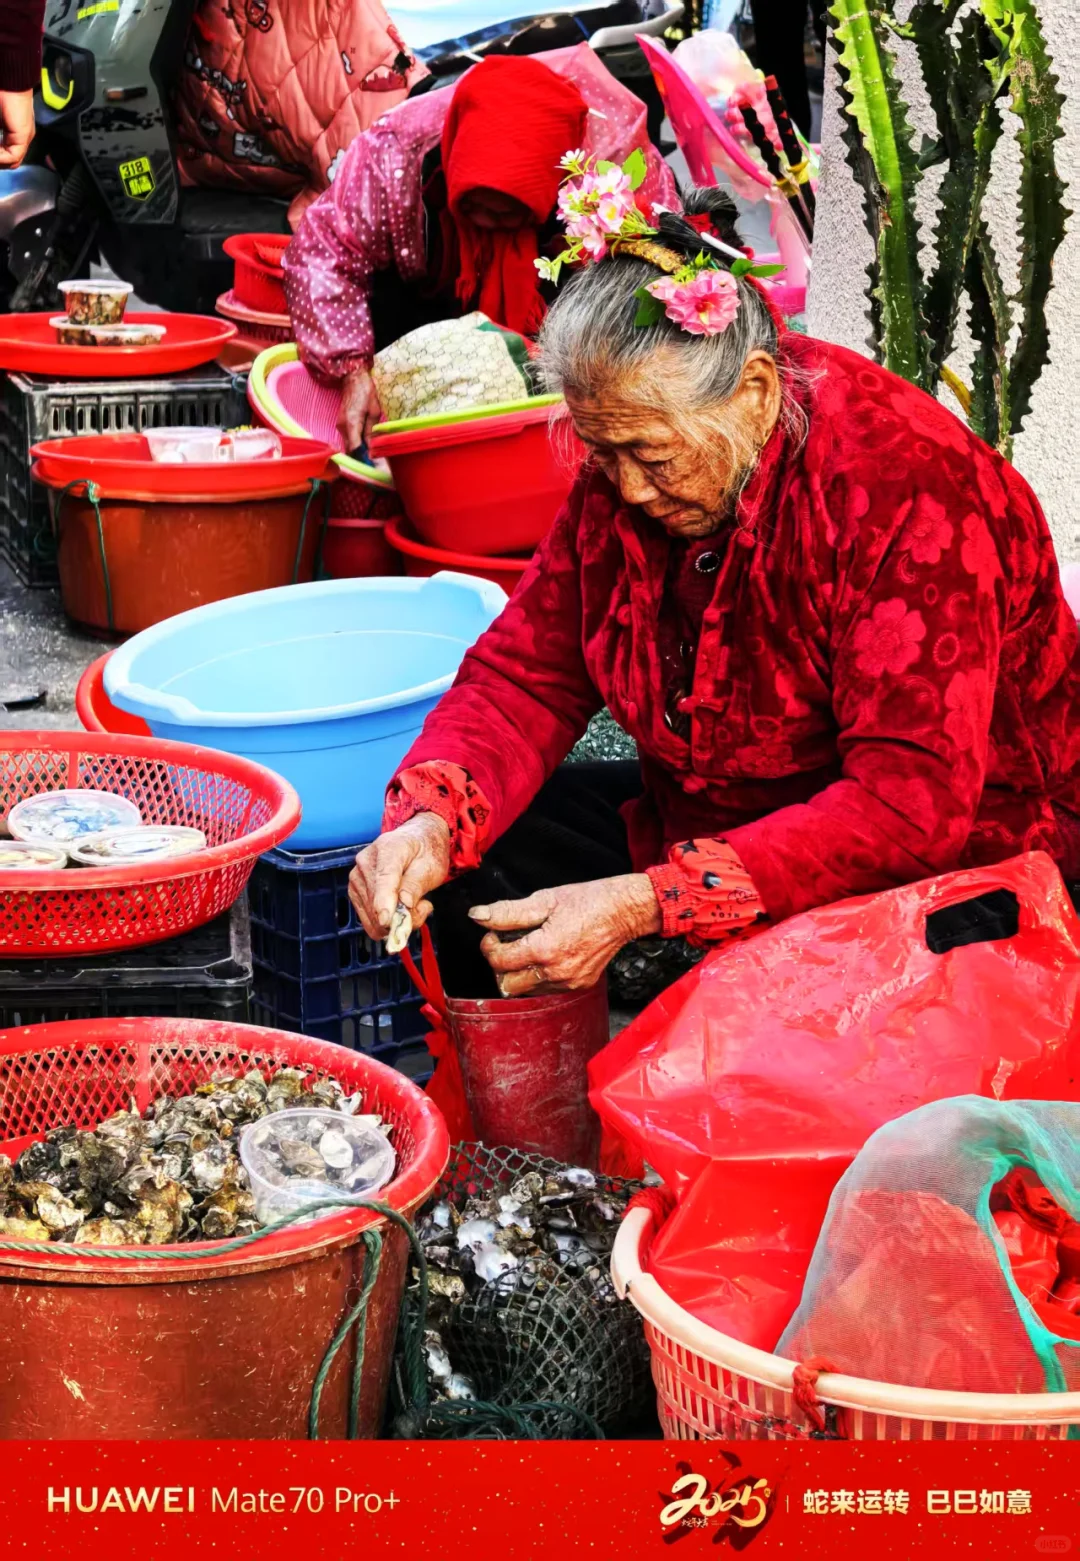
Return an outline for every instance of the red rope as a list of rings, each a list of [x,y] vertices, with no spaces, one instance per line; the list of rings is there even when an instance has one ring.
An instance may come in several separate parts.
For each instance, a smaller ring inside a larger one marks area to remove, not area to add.
[[[826,1424],[822,1405],[815,1391],[820,1374],[835,1372],[837,1367],[824,1357],[812,1357],[796,1366],[793,1375],[793,1394],[796,1404],[809,1419],[817,1431],[825,1432]]]

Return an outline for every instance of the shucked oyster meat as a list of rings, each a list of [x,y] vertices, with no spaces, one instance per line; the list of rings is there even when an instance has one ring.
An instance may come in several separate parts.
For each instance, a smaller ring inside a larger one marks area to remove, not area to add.
[[[378,1116],[360,1116],[361,1094],[347,1095],[336,1079],[316,1078],[301,1069],[286,1068],[268,1080],[255,1068],[243,1074],[219,1073],[184,1097],[159,1096],[142,1115],[135,1109],[116,1112],[90,1132],[65,1124],[28,1146],[15,1163],[0,1154],[0,1238],[124,1247],[222,1239],[254,1233],[259,1227],[248,1179],[237,1150],[241,1128],[283,1108],[318,1107],[380,1128]],[[334,1161],[345,1167],[340,1143],[345,1136],[323,1125],[319,1135]],[[315,1144],[299,1145],[321,1176],[326,1165]],[[356,1169],[350,1148],[347,1168],[334,1173],[347,1179]]]

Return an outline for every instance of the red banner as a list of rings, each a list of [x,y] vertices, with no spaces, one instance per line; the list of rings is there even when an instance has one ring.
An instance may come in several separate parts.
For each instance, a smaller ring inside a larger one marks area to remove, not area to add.
[[[5,1556],[44,1554],[52,1561],[183,1559],[212,1551],[244,1561],[342,1561],[343,1556],[422,1558],[429,1561],[559,1561],[565,1556],[640,1558],[675,1553],[679,1561],[737,1553],[794,1558],[961,1556],[979,1561],[1069,1555],[1080,1548],[1080,1456],[1074,1443],[499,1443],[495,1442],[225,1443],[8,1443],[0,1456],[0,1510]]]

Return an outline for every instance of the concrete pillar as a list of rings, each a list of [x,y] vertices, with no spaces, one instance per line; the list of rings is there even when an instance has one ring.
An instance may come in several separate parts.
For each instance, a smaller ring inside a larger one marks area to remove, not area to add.
[[[1061,91],[1065,94],[1064,137],[1056,143],[1059,173],[1069,185],[1065,203],[1076,211],[1055,262],[1055,285],[1049,304],[1051,360],[1035,387],[1033,407],[1015,444],[1015,464],[1034,488],[1046,510],[1061,562],[1080,562],[1080,0],[1036,0]],[[830,49],[826,80],[822,135],[823,161],[808,312],[810,333],[869,354],[865,267],[873,251],[863,216],[863,195],[844,157],[835,56]],[[1004,134],[996,157],[987,211],[1008,286],[1015,286],[1017,158],[1011,136],[1017,120],[1006,109]],[[903,44],[896,50],[917,136],[935,131],[914,49]],[[931,243],[933,200],[937,180],[932,170],[919,188],[924,244]],[[963,325],[951,365],[966,379],[973,348]],[[948,391],[941,398],[957,409]]]

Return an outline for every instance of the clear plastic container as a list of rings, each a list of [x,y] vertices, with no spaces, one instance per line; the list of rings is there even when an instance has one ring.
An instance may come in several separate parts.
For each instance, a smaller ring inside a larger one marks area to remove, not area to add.
[[[205,849],[207,841],[204,832],[194,827],[165,825],[109,829],[82,839],[68,851],[72,861],[87,866],[119,866],[177,859]]]
[[[304,1108],[274,1113],[244,1128],[238,1150],[249,1179],[258,1219],[265,1224],[342,1193],[344,1207],[352,1200],[375,1197],[394,1175],[396,1152],[382,1132],[362,1119],[329,1109]],[[312,1218],[320,1218],[339,1210],[327,1209]]]
[[[49,845],[62,844],[110,829],[138,827],[142,822],[140,811],[134,803],[115,794],[88,789],[47,791],[25,799],[14,806],[7,819],[8,829],[14,839]]]
[[[23,871],[54,871],[68,866],[68,853],[61,847],[11,839],[0,839],[0,872],[12,870]]]
[[[131,346],[152,345],[161,341],[166,334],[166,326],[147,323],[136,323],[94,324],[74,322],[63,316],[50,318],[50,325],[56,329],[59,342],[66,345],[90,346]]]
[[[83,279],[59,282],[59,290],[63,295],[68,319],[72,324],[93,325],[117,324],[123,320],[128,301],[133,290],[133,285],[113,279]]]
[[[147,429],[143,432],[152,460],[156,463],[168,464],[193,463],[209,463],[218,459],[217,452],[224,431],[219,427],[162,427],[155,429]]]
[[[145,430],[144,434],[152,459],[157,463],[177,464],[182,463],[206,464],[221,461],[243,461],[281,458],[282,446],[279,436],[271,429],[239,429],[230,431],[217,428],[194,428],[183,427]]]

